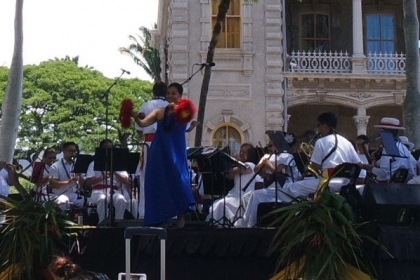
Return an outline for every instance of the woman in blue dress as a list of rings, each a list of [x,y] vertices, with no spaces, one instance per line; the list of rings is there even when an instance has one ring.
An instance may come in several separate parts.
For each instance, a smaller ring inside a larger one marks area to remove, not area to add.
[[[166,222],[177,215],[177,227],[182,228],[185,224],[185,220],[184,215],[195,202],[191,188],[190,179],[190,175],[188,170],[185,133],[187,125],[179,123],[175,119],[174,110],[182,96],[183,90],[182,86],[176,82],[168,86],[167,95],[167,99],[170,104],[164,108],[160,108],[156,109],[143,119],[140,119],[136,112],[131,113],[137,124],[142,127],[150,125],[157,122],[157,129],[155,136],[148,153],[147,165],[145,173],[145,210],[144,225],[157,225]]]

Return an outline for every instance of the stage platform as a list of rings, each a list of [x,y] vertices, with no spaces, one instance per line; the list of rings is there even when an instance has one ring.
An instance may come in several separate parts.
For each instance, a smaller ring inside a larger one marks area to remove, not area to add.
[[[196,280],[216,280],[233,279],[266,280],[275,273],[276,263],[278,256],[270,256],[266,254],[277,228],[216,228],[197,223],[188,225],[182,229],[168,228],[166,244],[166,279],[171,280],[187,279]],[[388,256],[380,251],[377,246],[367,245],[365,251],[377,270],[378,279],[390,280],[401,279],[420,279],[420,227],[381,225],[370,225],[365,228],[366,233],[380,241],[382,245],[386,246],[394,258]],[[70,254],[73,260],[85,269],[106,273],[112,280],[117,279],[117,273],[125,271],[125,254],[124,223],[119,223],[119,227],[86,229],[81,231],[80,247],[81,251],[77,251],[73,240],[69,242]],[[131,257],[132,272],[139,272],[147,274],[147,280],[160,279],[159,273],[160,255],[160,243],[156,237],[148,236],[135,236],[131,243],[132,259]],[[127,222],[125,226],[136,226],[136,222]]]

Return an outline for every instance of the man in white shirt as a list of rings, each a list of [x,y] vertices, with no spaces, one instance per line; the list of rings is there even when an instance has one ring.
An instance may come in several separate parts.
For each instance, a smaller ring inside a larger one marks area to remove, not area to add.
[[[398,137],[398,132],[405,129],[404,127],[400,125],[400,121],[398,119],[389,117],[383,117],[380,123],[373,126],[383,131],[391,133],[394,140],[398,155],[389,155],[384,147],[382,151],[381,158],[377,161],[370,164],[362,164],[361,168],[365,169],[371,172],[376,175],[377,182],[381,183],[385,183],[389,182],[392,176],[398,169],[402,168],[406,168],[408,171],[407,180],[411,179],[416,175],[415,170],[415,160],[412,156],[408,148],[402,143]]]
[[[128,205],[128,202],[122,193],[122,185],[128,183],[128,173],[125,171],[116,171],[112,173],[112,185],[111,182],[111,171],[98,171],[94,170],[95,161],[93,161],[89,164],[86,176],[86,184],[92,187],[91,200],[97,207],[97,211],[99,219],[98,225],[103,225],[106,217],[108,202],[110,202],[112,197],[112,204],[115,209],[115,219],[120,220],[124,218],[124,212]],[[99,147],[105,149],[114,147],[111,140],[106,139],[101,141]],[[111,190],[113,190],[112,196],[111,194]]]
[[[140,162],[137,169],[140,176],[139,208],[138,211],[140,219],[144,217],[144,185],[145,171],[147,163],[147,153],[151,143],[154,137],[157,127],[157,122],[151,125],[146,127],[141,127],[136,124],[135,123],[135,127],[138,132],[144,136],[144,140],[146,145],[142,147],[142,154],[140,158]],[[165,83],[161,82],[156,82],[153,87],[153,94],[154,98],[151,100],[146,102],[140,107],[139,114],[143,118],[149,114],[155,109],[165,107],[169,104],[166,99],[167,88]]]
[[[331,112],[328,112],[318,115],[318,131],[321,136],[315,143],[314,149],[310,160],[310,164],[313,169],[321,172],[325,170],[332,170],[337,166],[343,163],[361,163],[359,158],[352,143],[337,133],[336,130],[338,120],[335,114]],[[315,192],[319,183],[319,178],[310,178],[292,183],[286,190],[295,197],[303,196],[307,196]],[[332,178],[329,183],[330,191],[339,192],[342,186],[348,184],[350,180],[347,178]]]
[[[79,188],[79,174],[75,174],[73,171],[74,165],[74,161],[77,156],[78,152],[78,145],[73,142],[67,142],[63,144],[63,158],[55,163],[51,166],[49,174],[50,178],[50,185],[52,189],[52,195],[54,200],[61,208],[68,209],[70,203],[77,207],[81,207],[84,205],[84,201],[81,196],[79,196],[77,192]]]

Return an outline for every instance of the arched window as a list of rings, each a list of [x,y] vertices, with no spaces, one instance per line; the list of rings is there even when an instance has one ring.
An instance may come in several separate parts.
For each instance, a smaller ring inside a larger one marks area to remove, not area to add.
[[[242,144],[243,140],[243,136],[239,129],[237,127],[230,124],[223,124],[214,130],[212,141],[212,145],[218,147],[223,148],[227,146],[229,146],[230,151],[231,155],[235,155],[235,154],[239,153],[240,145]]]

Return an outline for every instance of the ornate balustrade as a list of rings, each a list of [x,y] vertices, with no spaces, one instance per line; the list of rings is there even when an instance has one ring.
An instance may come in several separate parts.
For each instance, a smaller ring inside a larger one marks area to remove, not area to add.
[[[405,54],[401,53],[402,54],[394,53],[369,53],[367,56],[367,70],[369,74],[383,74],[398,75],[405,74],[406,58]]]
[[[328,52],[294,51],[287,57],[287,64],[289,72],[296,73],[327,73],[331,74],[352,73],[352,57],[349,56],[348,52]],[[406,57],[405,54],[391,53],[369,53],[366,57],[366,70],[368,74],[375,75],[401,75],[405,74]]]

